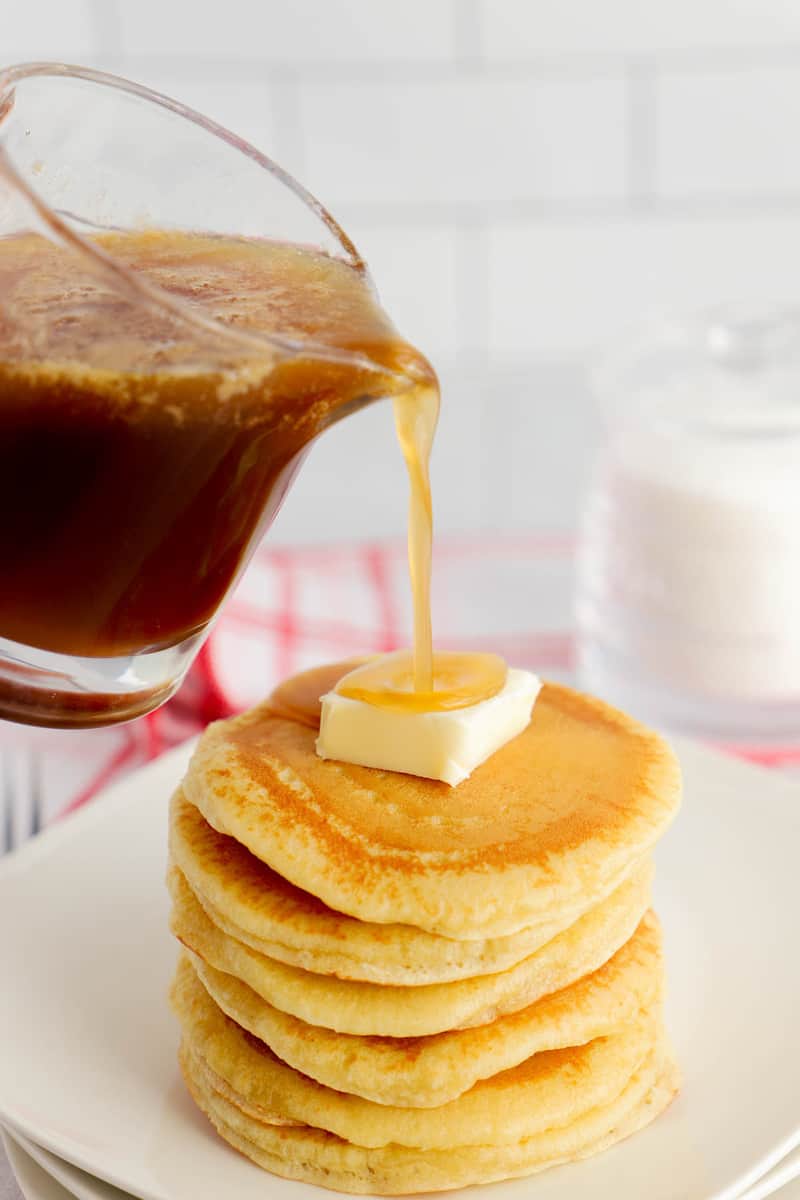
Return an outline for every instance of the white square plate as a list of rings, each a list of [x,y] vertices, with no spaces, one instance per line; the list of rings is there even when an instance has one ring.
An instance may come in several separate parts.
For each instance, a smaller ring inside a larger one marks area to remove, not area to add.
[[[185,769],[190,747],[183,747],[124,780],[88,809],[46,833],[0,866],[0,952],[5,983],[0,993],[0,1120],[74,1164],[147,1200],[215,1200],[233,1194],[240,1200],[320,1200],[321,1190],[267,1176],[223,1144],[187,1099],[174,1063],[178,1034],[164,1001],[176,953],[167,931],[168,902],[163,884],[168,796]],[[796,1034],[800,989],[797,919],[800,912],[800,796],[795,783],[684,743],[678,746],[687,782],[684,810],[658,853],[657,905],[666,930],[670,990],[668,1019],[686,1079],[680,1097],[654,1126],[594,1160],[499,1186],[506,1200],[731,1200],[800,1142],[800,1039]]]

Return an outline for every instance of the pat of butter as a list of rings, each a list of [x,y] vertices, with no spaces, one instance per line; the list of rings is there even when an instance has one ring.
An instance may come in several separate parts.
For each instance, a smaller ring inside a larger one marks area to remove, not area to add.
[[[499,693],[489,699],[465,708],[438,712],[401,712],[375,706],[331,692],[323,696],[320,734],[316,744],[317,754],[324,759],[333,759],[370,767],[415,775],[456,785],[466,779],[472,771],[528,725],[535,700],[541,687],[539,678],[526,670],[509,669],[505,685]]]

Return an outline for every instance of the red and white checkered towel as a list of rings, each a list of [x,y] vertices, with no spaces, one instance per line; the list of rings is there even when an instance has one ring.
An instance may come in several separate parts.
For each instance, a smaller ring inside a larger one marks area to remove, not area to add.
[[[257,552],[177,696],[160,710],[128,725],[76,732],[33,730],[0,722],[0,749],[22,760],[32,752],[39,757],[47,817],[80,807],[109,783],[201,730],[210,721],[248,707],[263,698],[280,679],[314,664],[410,645],[411,615],[406,548],[402,541],[303,549],[272,548],[267,540]],[[513,539],[441,541],[436,550],[433,586],[434,627],[438,647],[495,650],[516,665],[530,666],[550,677],[568,678],[571,666],[571,542],[561,537],[526,536]]]
[[[210,721],[248,707],[263,698],[280,679],[312,665],[364,653],[387,651],[410,644],[411,610],[405,545],[401,541],[305,549],[271,548],[268,541],[259,549],[177,696],[159,711],[128,725],[77,732],[30,730],[0,722],[0,749],[39,754],[46,816],[75,810],[111,782],[201,730]],[[572,541],[561,536],[530,535],[507,539],[440,540],[435,551],[432,606],[437,647],[494,650],[514,665],[532,668],[546,677],[569,681],[572,673]],[[795,751],[751,756],[778,765],[800,761]]]

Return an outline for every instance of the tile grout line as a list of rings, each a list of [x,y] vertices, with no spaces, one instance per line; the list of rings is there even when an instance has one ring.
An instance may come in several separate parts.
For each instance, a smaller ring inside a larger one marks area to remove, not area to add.
[[[654,68],[650,63],[632,59],[626,72],[626,99],[627,143],[626,164],[628,201],[633,211],[652,209],[657,191],[658,125],[657,121],[658,81]]]
[[[599,76],[623,76],[633,60],[654,71],[674,74],[800,66],[800,43],[780,46],[680,49],[660,49],[656,51],[536,52],[517,58],[490,59],[486,56],[481,17],[475,0],[458,0],[453,26],[453,55],[429,60],[401,58],[378,61],[363,58],[298,62],[289,69],[306,83],[360,81],[421,82],[460,77],[465,67],[478,65],[488,78],[525,79],[565,78],[590,79]],[[134,58],[147,64],[203,74],[211,65],[217,73],[228,74],[231,80],[262,75],[264,70],[286,70],[285,61],[259,57],[204,54],[193,55],[142,51],[129,52],[122,46],[118,0],[90,0],[95,26],[114,30],[113,39],[109,39],[108,50],[111,57]]]
[[[295,71],[284,67],[277,71],[267,68],[265,81],[272,114],[274,134],[274,146],[270,148],[271,157],[280,165],[291,164],[291,172],[305,187],[309,165],[308,142],[303,120],[300,90],[300,81]]]

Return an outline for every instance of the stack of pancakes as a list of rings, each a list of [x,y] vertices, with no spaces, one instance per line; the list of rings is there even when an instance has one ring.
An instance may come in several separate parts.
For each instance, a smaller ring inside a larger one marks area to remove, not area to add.
[[[654,1119],[677,1091],[677,1074],[662,1024],[663,974],[660,929],[651,908],[652,848],[679,807],[680,779],[674,758],[663,741],[622,714],[566,688],[547,685],[537,701],[530,726],[458,786],[317,759],[310,723],[271,703],[207,728],[171,808],[169,882],[173,900],[172,929],[185,948],[171,994],[182,1029],[180,1062],[190,1093],[225,1140],[263,1167],[284,1176],[351,1192],[398,1193],[443,1189],[526,1174],[600,1151]]]

